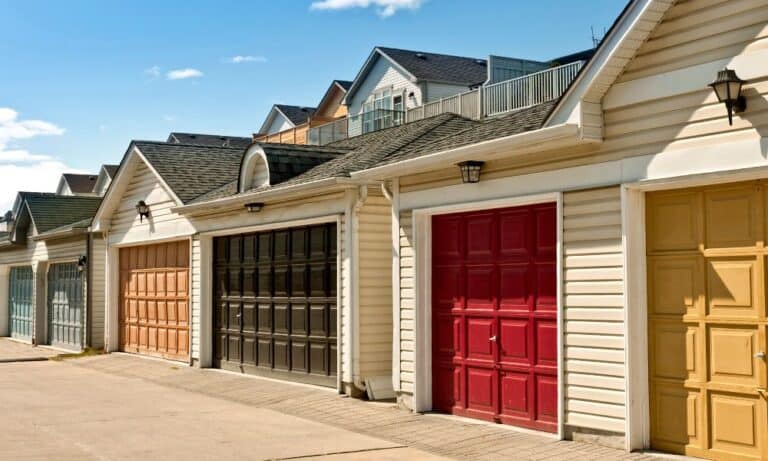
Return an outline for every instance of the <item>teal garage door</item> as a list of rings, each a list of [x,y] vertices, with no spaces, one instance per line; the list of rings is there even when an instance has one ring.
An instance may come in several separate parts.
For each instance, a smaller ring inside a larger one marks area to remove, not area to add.
[[[11,337],[31,341],[32,335],[32,325],[34,308],[33,303],[33,272],[31,266],[24,267],[14,267],[10,269],[9,292],[9,325]]]
[[[49,343],[54,346],[72,349],[81,349],[83,341],[84,308],[85,304],[84,281],[85,273],[79,271],[76,263],[51,264],[48,274],[48,335]]]

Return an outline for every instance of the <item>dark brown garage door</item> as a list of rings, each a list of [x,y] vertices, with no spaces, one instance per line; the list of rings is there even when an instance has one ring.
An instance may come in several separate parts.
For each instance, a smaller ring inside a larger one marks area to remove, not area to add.
[[[336,224],[318,225],[214,238],[214,265],[216,281],[214,304],[214,366],[247,373],[265,375],[316,384],[336,386],[336,273]]]

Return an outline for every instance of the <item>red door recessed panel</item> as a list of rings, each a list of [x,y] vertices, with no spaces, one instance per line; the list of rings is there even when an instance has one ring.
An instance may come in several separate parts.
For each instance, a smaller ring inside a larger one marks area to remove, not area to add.
[[[433,217],[432,291],[433,305],[433,407],[437,410],[553,432],[557,430],[557,343],[556,208],[554,204],[539,205],[438,216]]]

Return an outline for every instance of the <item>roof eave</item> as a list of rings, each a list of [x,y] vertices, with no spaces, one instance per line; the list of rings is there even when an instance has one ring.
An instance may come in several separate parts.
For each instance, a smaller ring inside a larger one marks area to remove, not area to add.
[[[346,178],[332,177],[286,187],[276,187],[272,189],[254,192],[198,203],[180,206],[171,208],[171,212],[186,215],[199,215],[232,211],[243,207],[248,203],[256,201],[263,201],[289,198],[309,193],[321,189],[332,190],[336,188],[343,189],[356,186],[362,182]]]
[[[517,149],[515,156],[550,147],[554,148],[575,145],[592,141],[581,138],[579,125],[567,123],[559,125],[521,133],[455,148],[369,169],[351,173],[351,178],[357,180],[379,180],[441,168],[447,165],[470,159],[486,161],[501,157],[509,157],[509,154],[499,154],[510,149]]]
[[[33,241],[43,241],[67,237],[81,235],[89,233],[89,227],[84,228],[71,228],[60,230],[56,230],[43,233],[39,234],[35,236],[31,237]]]

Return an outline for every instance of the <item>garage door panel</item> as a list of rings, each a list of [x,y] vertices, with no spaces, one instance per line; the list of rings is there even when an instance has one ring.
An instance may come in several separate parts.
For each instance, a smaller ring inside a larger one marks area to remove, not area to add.
[[[498,294],[497,275],[496,268],[492,265],[484,265],[482,266],[472,266],[466,267],[466,308],[474,310],[493,310]]]
[[[336,226],[331,224],[216,238],[216,251],[226,247],[227,257],[217,254],[214,258],[216,272],[226,266],[229,271],[238,271],[241,280],[254,280],[253,289],[234,290],[229,286],[222,287],[216,295],[219,300],[225,299],[243,306],[242,317],[245,323],[228,334],[241,338],[244,353],[240,356],[223,357],[214,365],[259,374],[277,373],[278,377],[335,386],[336,337],[335,250]],[[220,331],[225,327],[218,325],[216,329]],[[231,284],[229,277],[224,284]]]
[[[761,198],[757,188],[749,185],[733,188],[714,190],[705,191],[705,205],[704,212],[706,219],[706,248],[720,248],[755,247],[761,230],[760,210]]]
[[[759,458],[760,454],[759,438],[765,436],[756,432],[760,426],[760,419],[765,418],[762,414],[766,408],[760,403],[760,397],[756,396],[751,398],[723,393],[711,393],[709,403],[709,417],[708,423],[711,430],[711,449],[731,454],[737,454]]]
[[[647,199],[648,242],[649,360],[651,399],[651,446],[681,454],[717,459],[768,459],[768,409],[765,396],[759,391],[768,381],[765,360],[754,355],[766,349],[765,330],[768,326],[765,298],[766,282],[764,265],[768,250],[764,243],[766,212],[765,185],[762,181],[730,185],[711,186],[683,191],[649,193]]]
[[[532,208],[535,216],[535,241],[533,247],[536,259],[555,259],[557,244],[557,224],[556,207],[553,203]]]
[[[11,337],[27,340],[31,340],[32,335],[33,303],[33,273],[31,265],[24,267],[11,267],[9,275],[9,328]]]
[[[531,308],[533,297],[531,290],[532,281],[530,272],[531,266],[528,262],[513,264],[505,264],[499,266],[499,280],[500,284],[499,291],[500,295],[499,304],[499,309],[510,310],[516,310],[528,312]]]
[[[649,279],[648,283],[649,295],[649,309],[651,313],[663,315],[689,315],[696,316],[700,314],[703,301],[704,280],[704,260],[699,256],[661,256],[649,258]]]
[[[548,431],[557,431],[557,345],[556,209],[553,204],[548,204],[432,217],[433,269],[432,290],[433,392],[435,408],[457,414]]]
[[[707,295],[709,301],[708,306],[709,314],[724,317],[757,317],[762,314],[763,306],[759,304],[758,293],[760,282],[760,269],[758,265],[758,260],[754,257],[746,257],[742,258],[714,258],[708,260],[707,283],[708,291]]]
[[[499,215],[499,240],[500,244],[499,253],[500,256],[507,259],[524,261],[530,258],[531,254],[532,238],[530,226],[530,211],[525,209],[503,211]]]
[[[761,360],[753,356],[760,348],[757,329],[749,326],[739,327],[731,325],[711,325],[708,329],[709,359],[709,379],[715,384],[722,383],[737,384],[746,386],[759,387],[762,380],[758,373],[761,369],[760,364]]]

